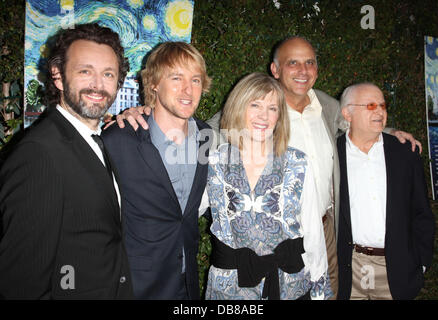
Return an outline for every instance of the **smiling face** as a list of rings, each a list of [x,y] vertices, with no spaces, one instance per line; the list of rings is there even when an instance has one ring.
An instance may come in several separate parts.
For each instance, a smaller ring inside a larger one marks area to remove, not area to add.
[[[199,67],[194,63],[190,63],[185,66],[179,65],[166,69],[158,84],[152,87],[156,94],[155,111],[161,119],[165,118],[169,121],[187,121],[194,113],[198,107],[202,92],[203,87],[202,82],[202,74]]]
[[[273,91],[271,91],[263,97],[250,102],[246,109],[245,118],[245,126],[252,141],[263,142],[272,137],[275,128],[279,117],[278,95]]]
[[[350,106],[342,109],[342,112],[345,118],[350,124],[350,132],[352,137],[358,137],[370,139],[374,139],[382,132],[386,125],[387,117],[387,111],[378,106],[375,110],[368,110],[366,104],[374,102],[379,105],[385,102],[382,91],[377,87],[369,85],[364,85],[355,89],[355,91],[351,93],[352,96],[350,102],[354,104],[363,104],[364,106]]]
[[[312,46],[306,40],[299,38],[294,38],[287,41],[278,48],[275,61],[271,65],[271,71],[274,77],[279,80],[282,85],[288,104],[294,107],[301,104],[307,97],[308,91],[312,88],[316,81],[318,76],[317,62],[315,52]]]
[[[67,51],[66,58],[66,62],[63,79],[55,80],[55,84],[61,91],[61,105],[70,112],[74,112],[74,115],[80,119],[86,119],[99,120],[106,112],[115,100],[117,93],[117,85],[119,74],[119,67],[117,57],[114,51],[110,46],[86,40],[77,40],[72,43]]]

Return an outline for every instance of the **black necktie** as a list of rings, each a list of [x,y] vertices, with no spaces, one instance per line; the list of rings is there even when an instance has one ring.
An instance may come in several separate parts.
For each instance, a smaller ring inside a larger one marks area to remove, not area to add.
[[[104,144],[102,138],[98,135],[93,134],[91,135],[93,139],[97,144],[101,150],[102,152],[105,164],[105,166],[112,181],[113,178],[111,166]]]

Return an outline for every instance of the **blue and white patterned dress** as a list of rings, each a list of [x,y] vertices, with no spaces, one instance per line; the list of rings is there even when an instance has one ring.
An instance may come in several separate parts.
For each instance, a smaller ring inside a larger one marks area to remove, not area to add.
[[[234,145],[222,144],[209,158],[208,180],[200,210],[201,214],[209,205],[212,215],[211,232],[223,243],[234,249],[246,247],[252,249],[259,255],[272,254],[277,245],[288,238],[293,239],[303,237],[304,251],[302,255],[304,267],[299,273],[288,274],[279,269],[280,299],[297,299],[309,291],[312,299],[328,299],[332,294],[328,279],[326,250],[322,222],[313,177],[304,153],[290,146],[283,156],[271,158],[259,179],[253,191],[251,191],[239,151]],[[264,278],[256,288],[242,288],[238,286],[237,270],[226,270],[210,266],[205,299],[221,299],[256,300],[262,297]]]

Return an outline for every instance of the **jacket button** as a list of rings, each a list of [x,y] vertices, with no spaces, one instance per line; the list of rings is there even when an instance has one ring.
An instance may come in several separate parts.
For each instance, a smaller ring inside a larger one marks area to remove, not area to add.
[[[125,283],[126,279],[126,277],[122,276],[120,279],[120,283]]]

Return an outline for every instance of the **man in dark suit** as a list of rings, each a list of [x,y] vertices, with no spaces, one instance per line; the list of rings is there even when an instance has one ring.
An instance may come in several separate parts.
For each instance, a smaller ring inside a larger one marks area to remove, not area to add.
[[[122,129],[114,125],[104,132],[103,139],[119,173],[122,196],[122,213],[126,230],[125,239],[133,280],[134,296],[139,299],[199,299],[199,285],[196,259],[199,239],[198,222],[198,210],[206,183],[208,159],[208,148],[204,134],[210,132],[205,130],[209,126],[192,117],[199,103],[202,92],[208,89],[210,80],[207,75],[204,59],[194,47],[186,43],[178,42],[166,42],[157,47],[148,58],[142,77],[146,103],[154,108],[152,113],[143,119],[148,123],[148,130],[139,127],[136,131],[129,125]]]
[[[369,83],[363,83],[347,87],[341,98],[342,115],[350,124],[349,130],[337,140],[341,173],[340,188],[340,206],[338,243],[339,283],[338,299],[414,299],[423,285],[423,273],[430,267],[432,260],[435,223],[429,204],[422,162],[418,153],[410,151],[409,147],[398,142],[396,138],[381,132],[386,124],[387,115],[386,106],[383,94],[379,88]]]
[[[0,245],[0,297],[8,299],[124,299],[133,297],[129,266],[123,241],[117,185],[104,149],[100,149],[98,136],[100,120],[115,99],[118,88],[122,85],[129,67],[117,34],[96,24],[87,24],[59,31],[48,66],[52,77],[49,87],[52,103],[45,118],[30,131],[19,143],[1,168],[0,175],[0,207],[2,231]]]

